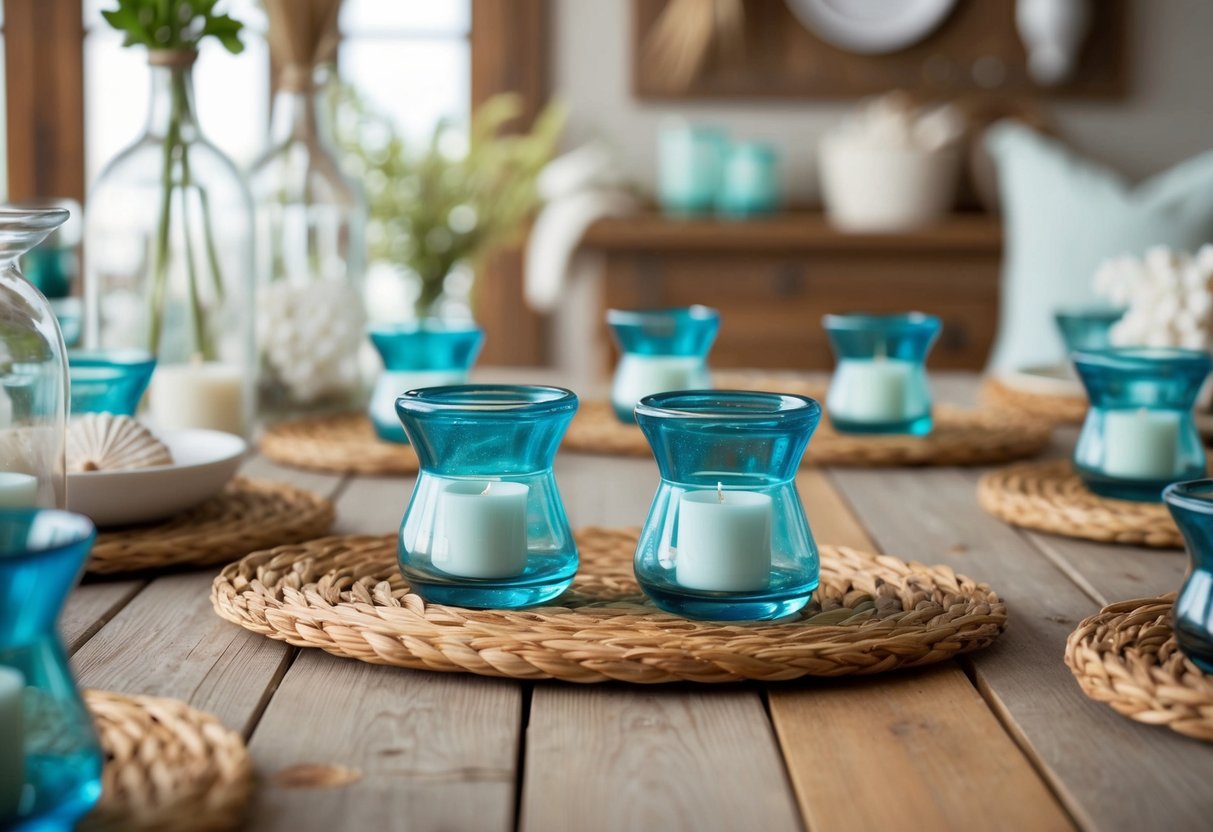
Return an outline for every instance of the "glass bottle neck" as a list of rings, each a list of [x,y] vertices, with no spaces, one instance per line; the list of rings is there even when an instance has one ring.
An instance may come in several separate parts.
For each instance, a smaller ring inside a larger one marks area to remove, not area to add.
[[[282,78],[283,86],[276,92],[273,103],[270,131],[271,144],[275,146],[292,141],[303,141],[331,146],[332,138],[325,102],[325,77],[319,70],[312,76],[300,67],[289,67],[290,72],[285,71]]]
[[[170,65],[151,64],[151,93],[147,133],[151,136],[163,139],[174,136],[182,142],[194,141],[199,135],[196,116],[191,63],[178,63]]]

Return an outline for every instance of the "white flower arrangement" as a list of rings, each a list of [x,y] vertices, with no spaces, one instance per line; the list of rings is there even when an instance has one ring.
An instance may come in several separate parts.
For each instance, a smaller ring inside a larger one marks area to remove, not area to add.
[[[1105,262],[1097,271],[1094,282],[1095,291],[1115,306],[1127,308],[1125,314],[1111,329],[1110,338],[1114,346],[1182,347],[1192,349],[1208,349],[1213,342],[1213,245],[1205,245],[1194,255],[1184,252],[1174,252],[1165,247],[1153,247],[1143,257],[1123,256]]]

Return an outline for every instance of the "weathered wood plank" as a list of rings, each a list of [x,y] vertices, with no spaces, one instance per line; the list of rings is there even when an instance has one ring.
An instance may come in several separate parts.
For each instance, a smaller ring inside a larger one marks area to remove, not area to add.
[[[1038,533],[1028,533],[1027,538],[1101,606],[1114,601],[1165,593],[1179,590],[1187,570],[1187,555],[1181,551],[1148,550],[1135,547],[1109,545]]]
[[[890,471],[837,470],[831,475],[876,541],[887,552],[927,562],[944,562],[963,572],[990,582],[1008,603],[1012,618],[1008,632],[990,649],[970,659],[979,687],[1080,825],[1087,828],[1135,830],[1145,828],[1206,829],[1213,802],[1206,780],[1213,769],[1213,749],[1166,731],[1139,725],[1084,697],[1062,660],[1065,639],[1078,621],[1097,606],[1019,532],[982,513],[975,501],[975,474],[950,470]]]
[[[302,488],[311,490],[316,493],[330,498],[336,494],[345,479],[342,475],[332,474],[279,465],[258,454],[252,456],[242,465],[241,474],[246,476],[283,482]]]
[[[69,654],[75,651],[149,584],[145,579],[99,581],[78,586],[70,595],[59,623],[61,633]]]

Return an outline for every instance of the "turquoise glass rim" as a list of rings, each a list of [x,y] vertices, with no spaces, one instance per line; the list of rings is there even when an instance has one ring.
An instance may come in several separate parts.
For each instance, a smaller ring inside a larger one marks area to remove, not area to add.
[[[1177,482],[1167,485],[1162,493],[1163,499],[1166,503],[1179,506],[1185,509],[1204,514],[1213,515],[1213,477]]]
[[[1076,365],[1122,371],[1156,371],[1162,362],[1166,362],[1169,368],[1180,372],[1207,373],[1213,365],[1213,360],[1206,351],[1174,347],[1115,347],[1099,350],[1080,350],[1073,353],[1072,357]]]
[[[579,399],[574,392],[565,388],[543,385],[469,384],[463,385],[423,388],[409,391],[396,399],[397,410],[419,416],[431,415],[458,416],[470,419],[501,414],[544,415],[576,411]]]
[[[2,508],[0,512],[0,560],[7,562],[18,560],[39,558],[91,543],[96,537],[96,527],[87,516],[60,509],[36,508]],[[31,542],[32,534],[39,525],[38,521],[46,519],[51,535],[46,543]]]
[[[684,307],[629,309],[607,309],[606,318],[608,325],[637,326],[658,323],[672,319],[678,322],[717,321],[721,317],[717,309],[703,305],[693,305]]]
[[[823,316],[822,323],[827,330],[846,331],[876,331],[890,333],[928,329],[940,329],[941,321],[938,316],[915,311],[901,313],[868,313],[864,312],[844,313],[833,313]]]
[[[636,406],[635,412],[638,417],[717,420],[742,421],[776,420],[782,423],[794,423],[799,420],[818,421],[823,409],[817,400],[799,395],[758,391],[726,390],[695,390],[665,392],[644,397]]]

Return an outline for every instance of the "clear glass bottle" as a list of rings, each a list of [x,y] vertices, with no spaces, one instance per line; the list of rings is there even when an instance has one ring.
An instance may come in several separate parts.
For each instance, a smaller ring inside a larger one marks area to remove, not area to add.
[[[149,393],[151,419],[161,428],[212,428],[245,434],[252,418],[257,369],[253,331],[252,204],[247,188],[234,164],[203,137],[196,119],[191,73],[196,51],[149,51],[152,84],[150,111],[145,133],[104,168],[90,194],[86,223],[86,345],[91,349],[137,348],[151,351],[158,360]]]
[[[341,172],[323,104],[324,76],[314,80],[297,71],[283,74],[282,85],[274,100],[269,150],[252,166],[249,177],[256,219],[257,330],[261,364],[261,406],[276,409],[359,404],[364,387],[359,371],[359,352],[364,343],[365,309],[363,303],[367,209],[359,188]]]

